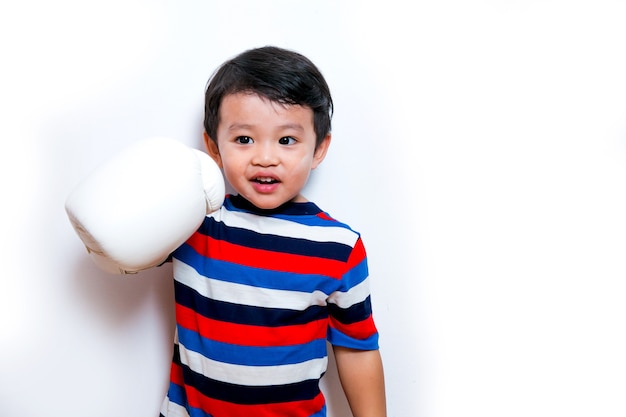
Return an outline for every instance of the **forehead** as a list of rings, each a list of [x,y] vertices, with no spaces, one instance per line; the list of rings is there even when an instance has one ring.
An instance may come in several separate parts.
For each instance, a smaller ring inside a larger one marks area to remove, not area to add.
[[[219,111],[219,122],[220,128],[228,127],[233,124],[243,124],[253,126],[298,125],[304,130],[313,129],[313,112],[310,107],[293,104],[280,103],[254,93],[249,93],[239,92],[224,96],[221,103]]]

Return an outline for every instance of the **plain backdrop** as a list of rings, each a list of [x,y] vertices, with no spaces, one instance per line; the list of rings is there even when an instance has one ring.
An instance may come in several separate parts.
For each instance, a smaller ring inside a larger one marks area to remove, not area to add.
[[[25,0],[0,4],[0,189],[3,195],[0,219],[0,415],[4,417],[155,417],[166,389],[173,327],[171,270],[168,266],[130,277],[108,275],[95,269],[65,216],[64,200],[75,184],[98,164],[136,140],[165,135],[201,149],[203,94],[208,77],[223,61],[248,48],[270,44],[297,50],[312,59],[327,77],[336,102],[331,153],[314,174],[305,194],[329,213],[361,232],[369,254],[374,306],[385,367],[389,417],[626,416],[626,94],[626,2],[598,0],[352,1],[64,0]],[[323,386],[329,400],[329,417],[350,416],[332,362]]]

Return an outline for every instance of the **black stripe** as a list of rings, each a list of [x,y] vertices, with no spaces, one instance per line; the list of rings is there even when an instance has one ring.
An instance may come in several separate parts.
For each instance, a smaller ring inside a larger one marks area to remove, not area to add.
[[[258,307],[232,303],[210,299],[203,296],[193,289],[175,280],[175,297],[178,304],[191,309],[203,316],[211,319],[239,324],[273,327],[284,325],[290,325],[305,324],[328,317],[327,307],[314,305],[309,307],[302,311],[298,310]]]
[[[253,231],[229,226],[217,221],[211,217],[207,217],[201,226],[198,231],[203,234],[219,240],[224,240],[230,243],[263,250],[330,259],[344,262],[347,261],[352,250],[352,246],[330,241],[326,242],[321,242],[295,238],[269,234],[263,234]]]
[[[292,384],[260,386],[248,386],[233,384],[215,380],[193,371],[183,364],[183,377],[186,385],[193,387],[207,397],[236,404],[253,405],[309,400],[315,398],[320,392],[318,380],[314,379],[307,380]]]
[[[173,352],[173,356],[172,363],[179,366],[182,366],[182,363],[180,357],[180,348],[178,343],[175,343],[174,345]]]
[[[328,307],[330,314],[340,322],[344,324],[349,324],[361,321],[370,316],[372,311],[371,300],[369,295],[363,302],[355,304],[346,309],[341,308],[334,304],[329,304]]]

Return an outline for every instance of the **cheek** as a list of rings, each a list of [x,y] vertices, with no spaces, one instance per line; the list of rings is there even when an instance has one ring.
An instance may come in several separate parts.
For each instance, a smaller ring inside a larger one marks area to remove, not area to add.
[[[222,164],[222,170],[227,180],[232,183],[232,179],[233,180],[242,175],[242,171],[240,165],[237,161],[232,159],[227,155],[222,154],[221,160]]]
[[[307,180],[309,176],[312,169],[314,169],[314,165],[313,165],[311,160],[308,156],[307,158],[303,158],[298,165],[296,170],[295,171],[299,177],[305,181]]]
[[[232,181],[242,176],[242,172],[235,166],[232,165],[234,164],[226,164],[224,170],[223,168],[224,175],[228,181],[232,183]]]

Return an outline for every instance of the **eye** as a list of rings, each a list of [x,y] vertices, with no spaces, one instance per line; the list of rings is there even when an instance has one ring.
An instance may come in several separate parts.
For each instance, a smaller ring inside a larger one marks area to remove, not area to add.
[[[290,145],[295,143],[296,141],[296,139],[290,136],[286,136],[279,139],[279,144],[284,145]]]
[[[235,142],[242,144],[248,144],[253,142],[253,140],[251,137],[245,136],[237,136],[239,137],[235,138]]]

